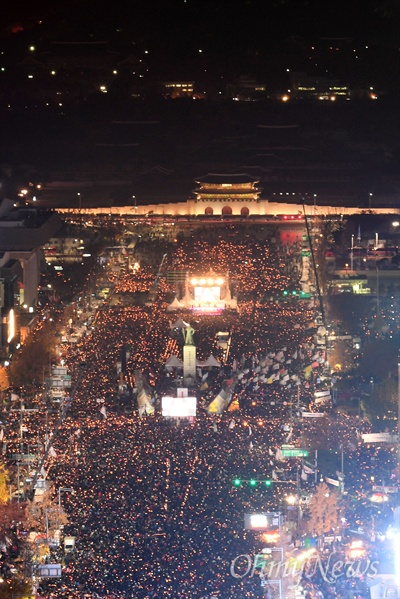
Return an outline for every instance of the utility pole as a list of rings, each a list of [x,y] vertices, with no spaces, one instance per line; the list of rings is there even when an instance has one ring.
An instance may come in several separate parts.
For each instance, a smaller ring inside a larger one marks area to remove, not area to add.
[[[344,449],[343,442],[341,445],[341,464],[340,483],[340,489],[342,496],[344,493]]]
[[[308,219],[306,212],[304,198],[302,198],[303,210],[304,217],[310,249],[311,256],[316,285],[318,298],[319,301],[320,311],[323,323],[326,329],[326,321],[325,314],[320,287],[318,273],[316,265],[315,256],[311,235]]]
[[[354,267],[354,234],[352,234],[351,237],[351,271],[353,271]]]
[[[17,460],[17,484],[18,488],[17,493],[17,502],[20,503],[20,460]]]
[[[380,291],[379,287],[380,283],[379,278],[379,270],[378,266],[376,266],[376,270],[377,276],[376,275],[377,289],[377,312],[376,316],[378,320],[380,308]]]

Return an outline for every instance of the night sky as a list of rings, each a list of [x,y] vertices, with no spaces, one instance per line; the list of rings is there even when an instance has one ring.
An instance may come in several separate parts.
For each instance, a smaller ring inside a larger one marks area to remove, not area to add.
[[[10,57],[10,50],[22,61],[30,44],[35,43],[39,54],[48,52],[52,41],[107,41],[112,50],[126,56],[132,54],[146,59],[150,75],[157,79],[175,78],[217,81],[221,76],[232,77],[247,75],[259,80],[277,81],[283,68],[313,73],[314,61],[308,54],[310,47],[325,38],[348,38],[356,51],[367,46],[373,58],[360,57],[360,71],[370,70],[376,84],[394,87],[399,77],[399,46],[400,0],[309,0],[244,0],[235,2],[208,0],[145,0],[106,2],[67,0],[16,2],[2,7],[1,32],[0,43]],[[346,80],[354,79],[353,74],[342,69],[327,75],[341,77]],[[355,64],[350,67],[357,73],[359,66]]]
[[[170,57],[187,57],[201,49],[206,53],[212,53],[228,60],[232,54],[266,52],[293,35],[308,38],[349,36],[367,42],[397,43],[399,31],[400,0],[311,0],[307,2],[299,0],[249,0],[236,2],[209,0],[145,0],[106,2],[57,0],[52,2],[43,0],[39,2],[15,2],[2,7],[3,32],[23,28],[26,34],[37,35],[44,39],[48,37],[85,40],[106,38],[121,44],[132,43],[146,46],[153,52]]]
[[[398,97],[400,78],[399,48],[400,30],[400,0],[244,0],[235,2],[216,0],[142,0],[105,2],[90,0],[45,0],[28,2],[24,0],[2,6],[0,25],[0,125],[3,137],[0,163],[33,164],[43,178],[54,169],[89,167],[125,164],[128,172],[135,168],[141,171],[168,160],[168,169],[182,171],[192,178],[192,171],[207,170],[215,154],[214,169],[219,160],[225,169],[259,160],[252,143],[241,144],[232,151],[225,139],[232,135],[252,136],[258,123],[299,124],[303,131],[322,137],[333,127],[345,132],[353,149],[362,143],[385,148],[378,164],[396,173],[400,153],[398,144],[399,114]],[[222,110],[218,104],[181,108],[164,101],[152,91],[164,81],[193,81],[198,92],[208,99],[223,99],[232,85],[244,78],[264,84],[267,98],[275,98],[290,88],[292,74],[298,72],[346,85],[352,90],[376,91],[380,100],[375,105],[337,102],[337,106],[326,115],[326,108],[305,102],[283,107],[272,104],[227,102]],[[97,81],[93,89],[80,89],[80,81],[61,71],[52,81],[47,62],[54,52],[53,42],[106,42],[106,48],[119,78]],[[151,138],[136,130],[115,131],[113,120],[160,120],[161,126]],[[100,144],[115,142],[138,144],[137,148],[115,158],[110,150],[102,152]],[[26,66],[36,61],[43,70],[31,80]],[[119,68],[128,57],[140,68]],[[107,95],[98,93],[99,83],[109,86]],[[182,113],[186,120],[182,128]]]

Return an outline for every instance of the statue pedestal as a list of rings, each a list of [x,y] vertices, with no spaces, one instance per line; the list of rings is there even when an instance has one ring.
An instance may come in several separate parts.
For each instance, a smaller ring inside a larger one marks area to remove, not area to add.
[[[192,345],[184,345],[183,350],[183,377],[185,382],[189,377],[194,381],[196,378],[196,346]]]

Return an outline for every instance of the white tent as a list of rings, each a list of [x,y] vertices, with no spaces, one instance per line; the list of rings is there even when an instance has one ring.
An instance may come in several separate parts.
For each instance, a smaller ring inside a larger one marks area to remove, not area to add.
[[[221,365],[219,361],[211,354],[208,358],[204,364],[204,367],[221,367]]]
[[[176,329],[176,328],[180,329],[189,327],[190,326],[188,323],[184,322],[182,318],[180,316],[176,321],[176,322],[171,325],[171,329]]]
[[[138,403],[139,415],[141,416],[145,414],[151,415],[155,412],[154,407],[151,402],[151,389],[146,379],[143,374],[140,370],[135,370],[135,374],[137,393],[137,399]]]
[[[183,368],[183,363],[176,355],[172,354],[168,359],[166,362],[165,366],[168,368]]]
[[[175,311],[180,310],[184,308],[184,305],[175,297],[172,303],[167,307],[167,311]],[[177,319],[180,320],[182,319]]]

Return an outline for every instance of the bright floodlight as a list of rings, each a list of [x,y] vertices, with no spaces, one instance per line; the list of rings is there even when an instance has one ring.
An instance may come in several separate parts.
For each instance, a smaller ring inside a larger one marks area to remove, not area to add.
[[[7,343],[10,343],[13,338],[14,338],[16,330],[15,327],[15,316],[14,309],[11,309],[9,313],[8,324],[8,332]]]
[[[212,303],[220,300],[220,287],[214,287],[196,286],[194,290],[194,296],[196,301],[203,303]]]
[[[290,505],[294,505],[296,503],[296,499],[297,499],[294,495],[290,495],[285,498],[286,502]]]

